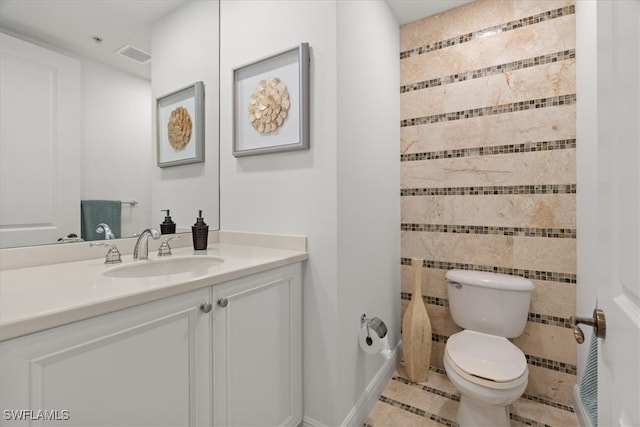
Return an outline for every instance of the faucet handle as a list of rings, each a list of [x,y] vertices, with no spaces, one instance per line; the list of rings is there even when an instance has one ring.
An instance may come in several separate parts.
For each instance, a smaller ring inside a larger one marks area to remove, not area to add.
[[[89,247],[98,246],[105,246],[110,247],[106,254],[105,260],[105,264],[117,264],[122,262],[120,253],[115,244],[103,242],[92,242]]]
[[[159,257],[168,256],[172,255],[171,249],[169,245],[169,241],[175,239],[179,239],[182,237],[178,235],[179,236],[176,236],[165,238],[160,246],[158,251],[158,255]]]

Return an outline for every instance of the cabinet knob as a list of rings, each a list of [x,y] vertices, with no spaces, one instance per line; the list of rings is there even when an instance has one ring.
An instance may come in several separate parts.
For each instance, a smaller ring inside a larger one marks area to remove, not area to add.
[[[204,303],[200,305],[200,310],[205,314],[210,312],[212,308],[212,305],[209,303]]]
[[[228,305],[228,301],[227,298],[220,298],[217,302],[218,306],[222,307],[223,308],[227,306]]]

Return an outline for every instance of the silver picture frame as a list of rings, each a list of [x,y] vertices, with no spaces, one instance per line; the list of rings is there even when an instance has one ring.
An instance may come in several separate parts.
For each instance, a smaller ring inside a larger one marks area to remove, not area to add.
[[[238,157],[277,152],[309,149],[310,144],[309,127],[309,108],[310,96],[309,92],[310,56],[309,44],[305,42],[295,47],[278,52],[244,65],[233,68],[233,156]],[[289,103],[286,117],[277,126],[276,130],[260,131],[255,123],[255,114],[251,112],[250,104],[260,84],[277,79],[281,87],[286,88]]]
[[[204,86],[202,80],[180,89],[158,98],[156,102],[157,158],[157,166],[161,168],[200,162],[204,162]],[[170,138],[168,129],[169,121],[175,111],[181,108],[186,110],[191,126],[191,132],[189,138],[184,138],[184,146],[177,148],[170,143]]]

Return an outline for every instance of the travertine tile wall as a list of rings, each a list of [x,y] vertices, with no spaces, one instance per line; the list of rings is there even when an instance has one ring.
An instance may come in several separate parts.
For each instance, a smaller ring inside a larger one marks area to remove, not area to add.
[[[444,275],[448,269],[457,268],[502,272],[531,278],[536,285],[524,334],[513,341],[526,355],[530,370],[529,385],[524,398],[561,406],[572,404],[572,388],[576,381],[576,346],[568,320],[575,311],[576,280],[575,63],[575,10],[573,1],[479,0],[461,7],[401,26],[401,101],[402,299],[404,309],[411,296],[410,257],[425,258],[422,292],[433,327],[432,365],[441,368],[444,345],[448,337],[459,330],[450,317]]]

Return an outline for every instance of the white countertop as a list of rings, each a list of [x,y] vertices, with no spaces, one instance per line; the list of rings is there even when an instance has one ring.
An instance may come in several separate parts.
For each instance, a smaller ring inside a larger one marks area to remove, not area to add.
[[[54,264],[11,269],[0,271],[0,342],[9,339],[115,311],[129,307],[235,279],[307,259],[307,252],[297,250],[281,249],[226,243],[214,243],[209,245],[207,250],[196,253],[223,258],[223,262],[195,275],[191,272],[177,275],[133,279],[108,277],[101,274],[108,266],[104,264],[104,255],[99,258]],[[195,255],[192,248],[173,248],[173,257]],[[122,265],[133,263],[132,255],[122,255]],[[157,260],[157,255],[150,250],[149,260]]]

